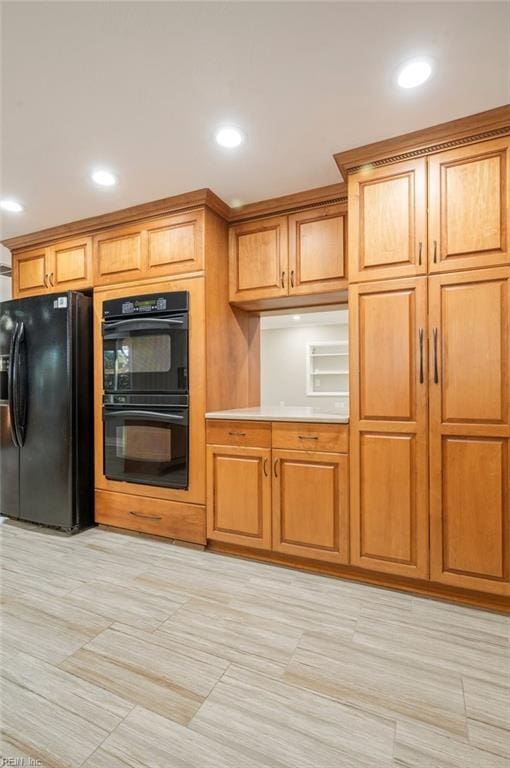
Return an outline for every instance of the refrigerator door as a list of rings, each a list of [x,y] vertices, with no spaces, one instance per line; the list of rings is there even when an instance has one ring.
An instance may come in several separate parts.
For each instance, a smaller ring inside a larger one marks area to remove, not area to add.
[[[70,302],[68,294],[54,294],[28,298],[18,302],[17,319],[23,326],[23,338],[19,346],[20,377],[26,376],[25,395],[20,397],[21,406],[25,408],[24,418],[23,443],[20,453],[20,519],[70,530],[74,524],[72,482],[72,358]]]
[[[11,415],[13,411],[11,374],[12,370],[12,354],[18,325],[13,306],[16,302],[8,302],[0,304],[0,515],[15,518],[19,517],[19,452],[13,432]]]

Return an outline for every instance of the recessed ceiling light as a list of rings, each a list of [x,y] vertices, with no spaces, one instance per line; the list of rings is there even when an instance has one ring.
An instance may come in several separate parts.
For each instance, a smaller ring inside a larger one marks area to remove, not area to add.
[[[115,175],[109,171],[105,170],[97,170],[91,174],[92,180],[99,185],[104,186],[112,186],[116,184],[117,180]]]
[[[232,127],[223,127],[218,129],[215,135],[216,142],[221,146],[227,148],[236,148],[244,141],[244,135],[238,128]]]
[[[7,199],[0,201],[0,208],[6,211],[11,212],[18,213],[24,210],[23,206],[20,203],[13,200]]]
[[[299,321],[301,319],[301,315],[300,315],[297,314],[292,316],[294,321]]]
[[[231,208],[239,208],[243,206],[244,204],[242,200],[238,198],[235,198],[231,200],[229,204]]]
[[[432,67],[430,62],[424,59],[409,61],[400,69],[397,81],[399,86],[406,89],[416,87],[424,83],[429,78],[432,73]]]

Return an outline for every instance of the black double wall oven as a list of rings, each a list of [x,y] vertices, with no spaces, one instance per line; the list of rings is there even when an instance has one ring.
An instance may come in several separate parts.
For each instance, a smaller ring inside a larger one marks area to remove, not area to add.
[[[103,403],[104,469],[105,477],[113,480],[171,488],[184,489],[188,487],[189,467],[189,449],[188,328],[188,291],[109,300],[104,303],[102,328],[104,392]]]

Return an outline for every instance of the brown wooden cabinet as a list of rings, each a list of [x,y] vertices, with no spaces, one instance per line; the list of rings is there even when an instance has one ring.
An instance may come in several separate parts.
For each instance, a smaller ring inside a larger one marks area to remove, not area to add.
[[[419,158],[377,168],[366,167],[348,177],[349,206],[349,279],[353,282],[415,276],[426,274],[426,159]]]
[[[94,236],[95,285],[105,285],[149,278],[170,276],[204,270],[204,210],[197,210],[153,220],[139,225],[126,226],[103,232]]]
[[[66,290],[78,290],[90,288],[93,282],[92,269],[92,242],[90,237],[83,237],[64,241],[35,250],[15,253],[13,259],[13,296],[18,297],[27,296]]]
[[[428,262],[430,273],[503,265],[510,262],[508,241],[510,220],[510,198],[508,190],[510,179],[510,138],[504,137],[489,141],[459,147],[430,156],[428,160],[429,235]]]
[[[258,299],[284,296],[288,295],[288,222],[286,216],[279,216],[238,224],[229,228],[229,261],[230,301],[252,301]]]
[[[336,563],[347,563],[349,554],[348,457],[344,454],[308,451],[281,450],[275,449],[272,454],[273,466],[272,499],[273,517],[273,549],[281,553]]]
[[[230,446],[207,446],[207,534],[210,539],[257,548],[271,549],[271,453],[270,449]]]
[[[347,279],[345,258],[346,244],[346,224],[345,205],[332,205],[330,206],[307,210],[289,216],[289,294],[306,294],[339,290],[346,287]]]
[[[510,267],[485,270],[438,276],[430,279],[429,296],[429,315],[431,342],[430,367],[431,578],[447,585],[510,595],[510,514],[509,505],[510,481]]]
[[[285,422],[209,421],[207,425],[207,535],[210,540],[296,556],[302,558],[333,563],[347,563],[349,555],[348,466],[348,429],[347,425]],[[221,444],[209,444],[213,440]]]
[[[361,567],[391,574],[423,579],[428,577],[429,536],[428,531],[427,382],[426,332],[427,328],[427,292],[426,277],[351,286],[349,301],[350,316],[351,442],[351,563]]]

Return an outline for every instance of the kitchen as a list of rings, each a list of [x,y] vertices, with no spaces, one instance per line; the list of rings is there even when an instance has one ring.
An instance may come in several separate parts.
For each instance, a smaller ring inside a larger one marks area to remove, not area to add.
[[[383,135],[365,127],[366,142],[337,140],[329,155],[337,180],[244,201],[227,196],[221,187],[169,187],[171,195],[114,202],[123,180],[105,167],[93,170],[91,183],[105,195],[82,215],[51,218],[5,198],[12,233],[2,239],[12,294],[0,303],[0,481],[4,606],[2,624],[4,754],[11,759],[37,759],[42,766],[287,765],[473,766],[500,768],[510,755],[510,539],[510,319],[509,193],[510,107],[503,101],[402,130],[386,125]],[[215,132],[221,158],[229,168],[250,144],[249,133],[230,125]],[[441,74],[425,61],[432,75],[412,96],[437,86]],[[25,29],[27,18],[12,11],[13,30]],[[245,14],[276,14],[273,4]],[[297,16],[311,23],[307,3]],[[40,19],[60,12],[43,6]],[[154,15],[175,13],[170,3]]]

